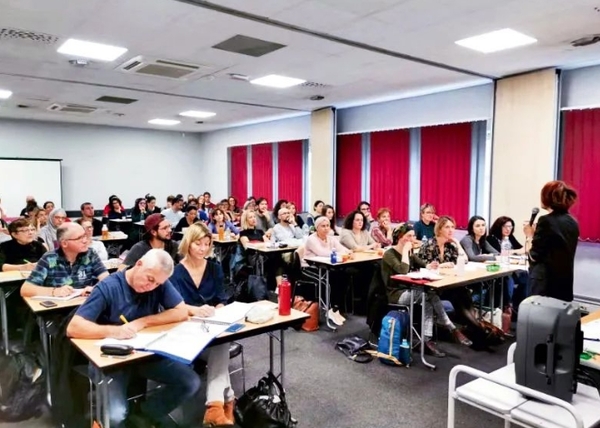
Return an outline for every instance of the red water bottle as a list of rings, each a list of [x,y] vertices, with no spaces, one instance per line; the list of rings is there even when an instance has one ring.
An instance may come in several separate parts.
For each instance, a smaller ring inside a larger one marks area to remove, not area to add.
[[[286,316],[291,314],[291,285],[286,276],[283,276],[282,282],[279,287],[278,304],[279,302],[279,315]]]

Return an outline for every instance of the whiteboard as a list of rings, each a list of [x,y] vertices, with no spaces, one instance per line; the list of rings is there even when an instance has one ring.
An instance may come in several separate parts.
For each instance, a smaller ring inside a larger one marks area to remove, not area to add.
[[[56,207],[62,207],[61,160],[33,159],[18,159],[0,158],[0,200],[7,217],[18,217],[21,211],[26,205],[25,200],[28,195],[33,195],[40,206],[47,201],[53,201]]]

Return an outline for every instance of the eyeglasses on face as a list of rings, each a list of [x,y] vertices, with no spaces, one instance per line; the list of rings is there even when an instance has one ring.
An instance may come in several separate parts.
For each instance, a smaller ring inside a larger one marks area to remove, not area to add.
[[[59,216],[55,215],[54,218],[56,220],[66,220],[67,217],[65,216]]]
[[[17,233],[32,233],[36,231],[36,229],[32,227],[30,228],[25,228],[17,229]]]
[[[69,238],[65,240],[67,241],[84,241],[88,239],[87,235],[85,234],[75,238]]]

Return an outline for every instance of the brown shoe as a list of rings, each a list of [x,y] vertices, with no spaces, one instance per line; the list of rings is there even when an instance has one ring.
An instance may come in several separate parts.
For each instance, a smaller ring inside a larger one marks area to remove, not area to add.
[[[442,358],[446,356],[446,353],[445,353],[438,348],[436,343],[431,340],[429,340],[425,342],[425,353],[432,356],[439,358]]]
[[[210,428],[231,427],[235,424],[224,415],[224,402],[211,402],[206,404],[206,409],[203,421],[204,428]]]
[[[469,347],[473,345],[473,342],[466,337],[459,329],[454,329],[452,333],[456,341],[461,344]]]
[[[233,423],[235,423],[234,411],[235,405],[235,399],[232,400],[224,403],[224,414],[227,419],[228,419]]]

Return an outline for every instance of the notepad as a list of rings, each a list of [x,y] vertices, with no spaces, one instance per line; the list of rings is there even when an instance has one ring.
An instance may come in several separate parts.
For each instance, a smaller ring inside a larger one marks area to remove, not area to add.
[[[245,318],[246,314],[252,309],[253,303],[234,302],[230,304],[215,310],[215,314],[211,317],[200,317],[196,316],[192,317],[192,320],[196,321],[200,320],[210,324],[219,324],[228,326]]]
[[[166,335],[166,332],[161,332],[159,333],[138,333],[134,338],[128,339],[123,339],[107,338],[95,343],[99,346],[108,345],[125,345],[133,347],[135,349],[144,349],[151,345],[152,343]]]
[[[410,272],[405,275],[406,276],[412,279],[419,279],[438,280],[443,278],[444,277],[430,270],[421,268],[420,271],[416,272]]]
[[[36,300],[40,300],[61,301],[67,301],[75,298],[80,296],[84,293],[84,289],[75,289],[70,295],[66,296],[35,296],[31,297],[31,299]]]

